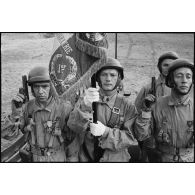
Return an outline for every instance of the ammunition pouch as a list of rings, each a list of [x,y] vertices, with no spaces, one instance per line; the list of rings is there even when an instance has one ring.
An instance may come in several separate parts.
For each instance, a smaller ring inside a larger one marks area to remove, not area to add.
[[[21,158],[22,162],[27,163],[33,162],[33,156],[31,152],[26,150],[27,149],[20,149],[19,152],[19,154]]]
[[[194,150],[193,146],[192,148],[176,148],[172,146],[159,145],[158,148],[160,152],[161,150],[161,154],[164,158],[162,159],[166,159],[163,161],[178,162],[194,162]]]
[[[46,148],[41,148],[37,146],[31,146],[31,153],[38,156],[48,156],[53,155],[57,152],[63,150],[64,150],[64,144],[57,146],[54,148],[44,147]]]

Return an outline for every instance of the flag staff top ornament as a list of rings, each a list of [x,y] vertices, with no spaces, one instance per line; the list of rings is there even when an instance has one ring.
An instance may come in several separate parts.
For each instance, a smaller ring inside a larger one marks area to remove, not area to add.
[[[56,37],[60,44],[60,46],[56,49],[51,57],[49,64],[49,69],[50,77],[54,87],[56,96],[61,99],[69,101],[74,105],[78,97],[82,94],[84,89],[90,86],[91,77],[103,66],[105,65],[107,58],[108,43],[106,33],[74,33],[67,41],[64,37],[63,33],[57,33]]]

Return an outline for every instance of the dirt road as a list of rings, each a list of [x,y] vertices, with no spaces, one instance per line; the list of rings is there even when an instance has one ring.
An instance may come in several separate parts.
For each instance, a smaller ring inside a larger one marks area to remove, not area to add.
[[[178,34],[170,33],[118,33],[118,58],[125,68],[125,78],[124,82],[126,91],[132,92],[130,98],[133,102],[136,96],[136,95],[143,85],[145,85],[153,74],[158,75],[158,71],[156,67],[158,57],[163,52],[172,50],[178,53],[181,57],[186,58],[192,61],[194,60],[194,35],[192,34],[176,33]],[[41,65],[48,66],[50,58],[54,48],[54,38],[45,38],[39,33],[12,33],[8,34],[6,33],[1,35],[1,77],[2,109],[2,113],[10,113],[10,102],[13,96],[17,93],[18,89],[21,85],[21,76],[28,73],[31,68],[37,65]],[[109,55],[114,57],[114,39],[115,41],[114,33],[108,33],[109,49]],[[66,37],[70,37],[70,33],[63,33]]]

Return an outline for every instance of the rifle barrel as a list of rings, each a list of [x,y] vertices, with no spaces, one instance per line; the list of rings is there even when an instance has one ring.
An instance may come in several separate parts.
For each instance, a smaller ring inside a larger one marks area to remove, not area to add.
[[[115,59],[117,59],[117,44],[118,38],[117,33],[115,33]]]

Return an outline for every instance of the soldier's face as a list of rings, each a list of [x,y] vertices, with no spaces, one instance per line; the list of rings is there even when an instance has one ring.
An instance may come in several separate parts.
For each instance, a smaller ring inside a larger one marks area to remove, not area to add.
[[[112,91],[116,85],[118,79],[118,75],[119,75],[117,70],[113,69],[108,69],[101,71],[100,75],[100,79],[102,87],[103,90],[108,91]]]
[[[192,77],[193,77],[191,69],[183,67],[184,68],[180,68],[175,70],[173,76],[174,74],[174,81],[176,85],[176,90],[178,90],[181,94],[185,95],[186,94],[190,91],[190,88],[192,84]]]
[[[166,59],[164,60],[163,60],[161,64],[162,74],[165,76],[167,76],[169,67],[170,67],[170,63],[174,61],[171,59]]]
[[[43,82],[39,83],[34,83],[33,85],[33,89],[35,97],[37,100],[38,101],[42,103],[42,102],[46,102],[48,100],[50,91],[50,83],[46,82]]]

